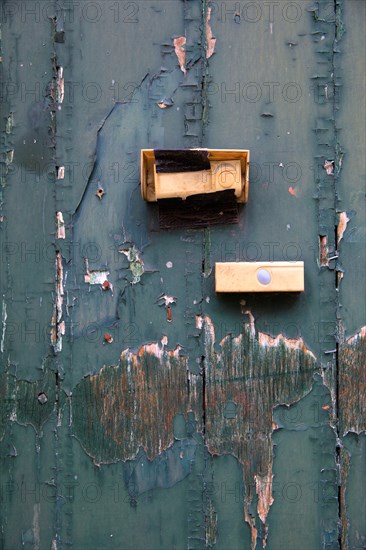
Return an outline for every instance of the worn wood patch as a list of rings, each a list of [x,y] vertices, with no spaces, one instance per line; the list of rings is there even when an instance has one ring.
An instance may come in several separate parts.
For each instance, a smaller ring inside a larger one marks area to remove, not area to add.
[[[213,349],[214,339],[214,330],[210,320],[205,318],[206,347],[205,370],[206,382],[205,405],[205,435],[209,451],[216,455],[231,453],[243,464],[243,475],[245,487],[244,511],[246,520],[251,525],[253,546],[255,544],[257,531],[255,525],[255,518],[251,509],[256,494],[258,498],[257,512],[264,525],[273,500],[272,495],[272,466],[273,456],[271,435],[275,426],[273,422],[273,408],[280,404],[289,404],[298,400],[310,391],[317,366],[315,357],[306,347],[301,339],[289,340],[283,337],[273,338],[261,333],[256,334],[253,327],[245,325],[242,334],[235,338],[227,335],[221,343],[221,353],[217,354]]]
[[[255,513],[251,510],[256,496],[258,500],[257,514],[264,525],[272,502],[272,463],[273,457],[271,435],[275,426],[272,415],[274,406],[293,403],[310,391],[317,366],[316,358],[306,347],[301,339],[290,340],[283,337],[273,338],[261,333],[255,334],[253,325],[244,325],[242,334],[235,338],[228,336],[221,343],[221,353],[214,351],[214,330],[211,320],[207,317],[198,322],[205,334],[205,355],[201,375],[192,375],[187,369],[187,358],[179,356],[179,349],[167,352],[157,344],[144,345],[136,355],[130,352],[122,353],[119,366],[104,367],[98,374],[87,376],[76,387],[72,398],[74,432],[85,450],[97,464],[132,459],[142,447],[151,461],[174,443],[173,421],[176,416],[193,412],[210,453],[214,455],[232,454],[242,463],[245,488],[244,516],[251,526],[253,541],[256,541]],[[211,533],[214,517],[209,520]],[[202,426],[200,415],[203,409]],[[205,403],[200,402],[203,394]]]
[[[349,430],[358,434],[366,429],[366,326],[359,333],[349,339],[344,343],[340,345],[339,358],[339,412],[340,434],[345,435]]]
[[[76,387],[72,399],[74,432],[86,451],[96,463],[110,463],[117,460],[126,460],[134,458],[142,446],[149,459],[153,459],[173,444],[173,421],[176,414],[186,415],[193,410],[198,417],[199,392],[197,392],[196,377],[187,371],[187,359],[179,356],[179,349],[169,352],[162,349],[156,343],[142,347],[137,354],[126,352],[122,354],[119,366],[104,367],[98,374],[85,377]]]
[[[6,372],[0,376],[0,439],[5,430],[6,423],[10,421],[16,422],[22,425],[31,425],[38,434],[40,434],[44,425],[50,418],[54,411],[61,415],[61,410],[65,403],[65,394],[60,390],[61,383],[58,372],[55,372],[48,368],[45,368],[40,379],[33,382],[26,380],[17,380]]]

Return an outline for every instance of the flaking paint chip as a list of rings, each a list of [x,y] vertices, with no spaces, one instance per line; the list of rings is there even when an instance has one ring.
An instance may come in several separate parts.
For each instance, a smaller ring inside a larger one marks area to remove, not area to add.
[[[186,53],[184,47],[186,43],[186,37],[184,36],[180,36],[175,38],[174,37],[173,45],[174,43],[175,52],[178,59],[179,64],[181,71],[185,74],[187,73],[185,66],[186,57]]]
[[[324,168],[326,171],[327,175],[333,175],[334,171],[334,161],[332,161],[326,160],[324,164]]]
[[[102,198],[105,194],[105,192],[103,188],[101,187],[100,186],[97,190],[96,195],[99,199],[100,201]]]

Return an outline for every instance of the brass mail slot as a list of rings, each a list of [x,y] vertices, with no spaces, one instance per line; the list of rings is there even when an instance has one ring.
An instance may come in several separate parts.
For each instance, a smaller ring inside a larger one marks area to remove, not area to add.
[[[238,203],[246,203],[248,199],[249,179],[249,150],[224,150],[208,149],[164,150],[142,149],[141,154],[141,190],[143,199],[149,202],[153,202],[162,199],[180,198],[184,200],[189,196],[233,190]]]
[[[304,291],[304,262],[300,261],[294,262],[237,262],[215,263],[215,284],[216,292],[299,292]]]

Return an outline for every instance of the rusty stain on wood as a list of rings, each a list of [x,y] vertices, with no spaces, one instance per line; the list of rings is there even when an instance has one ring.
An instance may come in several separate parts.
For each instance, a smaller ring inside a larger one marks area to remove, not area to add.
[[[221,341],[221,353],[214,352],[214,328],[210,319],[196,317],[196,326],[202,327],[205,336],[204,374],[205,378],[204,424],[200,426],[201,394],[201,376],[190,373],[187,369],[187,358],[181,355],[179,347],[172,351],[165,350],[166,338],[162,338],[162,347],[157,343],[143,345],[136,355],[128,351],[122,352],[119,366],[105,366],[98,374],[87,376],[75,388],[72,399],[74,433],[87,453],[91,456],[96,464],[133,459],[141,446],[151,461],[174,443],[172,425],[175,415],[194,413],[200,429],[204,430],[204,439],[211,455],[233,454],[242,465],[245,489],[244,516],[251,526],[253,541],[256,537],[255,518],[250,511],[256,495],[258,499],[257,513],[264,526],[272,501],[272,464],[273,456],[271,436],[274,427],[272,415],[273,408],[281,404],[289,404],[300,399],[310,391],[317,366],[316,359],[301,339],[288,339],[281,335],[276,338],[260,333],[253,335],[253,327],[244,324],[243,333],[235,338],[228,336]],[[227,402],[235,403],[236,415],[225,414]]]
[[[339,349],[339,415],[340,433],[344,436],[350,431],[358,434],[366,430],[366,325],[355,335],[351,337],[345,342],[340,344]]]
[[[205,416],[206,420],[205,430],[208,449],[213,454],[219,455],[229,453],[234,455],[242,465],[245,490],[244,515],[251,527],[253,544],[256,537],[255,519],[250,512],[254,499],[253,484],[255,480],[258,501],[257,512],[264,526],[268,512],[273,501],[272,492],[272,466],[273,456],[271,436],[273,430],[272,417],[273,407],[282,404],[289,404],[302,398],[312,387],[313,376],[317,369],[316,359],[301,340],[290,340],[282,336],[275,338],[260,333],[255,335],[250,327],[245,326],[242,334],[235,338],[228,336],[221,341],[221,353],[215,354],[213,347],[213,329],[210,321],[205,318],[206,334],[205,366],[206,380]],[[232,400],[237,406],[236,419],[226,419],[224,413],[225,404]]]
[[[197,408],[200,392],[196,389],[197,377],[187,372],[187,359],[180,356],[180,347],[172,351],[168,351],[156,343],[143,345],[136,355],[127,350],[123,352],[118,366],[106,366],[97,374],[86,377],[75,388],[72,399],[74,432],[85,450],[93,459],[96,464],[109,463],[119,460],[125,461],[134,458],[142,446],[151,461],[173,444],[173,419],[176,414],[186,415],[192,411],[199,417]]]

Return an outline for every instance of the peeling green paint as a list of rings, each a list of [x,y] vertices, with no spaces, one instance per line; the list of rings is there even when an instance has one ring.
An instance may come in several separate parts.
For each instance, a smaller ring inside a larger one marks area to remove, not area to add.
[[[16,404],[15,413],[15,420],[19,423],[25,425],[32,425],[35,430],[40,433],[44,424],[48,421],[56,406],[57,387],[55,381],[55,373],[48,369],[46,369],[42,378],[36,382],[29,382],[25,380],[21,380],[17,381],[16,386],[15,400]]]
[[[342,436],[346,435],[350,431],[358,434],[366,430],[366,330],[364,327],[360,332],[347,341],[340,345],[339,360],[339,429]]]
[[[342,37],[345,31],[345,25],[342,12],[343,11],[342,6],[342,1],[340,0],[335,0],[335,13],[336,35],[336,39],[337,41],[341,40]]]
[[[206,515],[206,548],[212,548],[216,544],[217,536],[217,514],[212,502],[209,498],[208,501]]]
[[[365,234],[363,213],[364,137],[359,129],[363,102],[363,2],[299,2],[300,21],[278,20],[282,7],[273,4],[272,21],[266,4],[257,3],[262,16],[257,22],[246,20],[253,14],[225,4],[194,0],[125,4],[107,0],[98,4],[103,17],[92,23],[85,3],[48,6],[46,18],[20,11],[3,20],[1,76],[26,92],[23,98],[5,87],[1,151],[1,290],[7,314],[1,346],[0,396],[1,484],[24,477],[33,485],[44,481],[45,471],[52,471],[48,487],[57,487],[58,500],[46,504],[23,502],[15,492],[0,510],[0,544],[6,548],[63,546],[113,548],[243,548],[253,544],[303,549],[307,539],[303,528],[312,517],[314,547],[361,546],[365,544],[364,499],[358,494],[364,467],[363,344],[342,341],[342,332],[353,335],[366,320],[359,297],[363,291]],[[168,235],[159,234],[156,208],[141,203],[138,186],[138,150],[143,147],[249,147],[253,152],[251,199],[234,227],[220,226],[207,232],[174,230]],[[213,288],[214,261],[239,260],[253,242],[263,256],[290,241],[300,247],[306,267],[306,293],[298,297],[217,297]],[[316,506],[304,498],[296,507],[281,506],[282,492],[276,488],[271,494],[271,472],[285,480],[307,484],[311,480],[333,488],[334,460],[349,472],[341,478],[341,494]],[[63,312],[63,347],[50,348],[49,327],[55,300],[55,265],[36,250],[55,250],[54,212],[64,213],[66,236],[62,243],[64,295]],[[91,267],[111,272],[112,293],[84,283],[84,249],[92,243],[98,252]],[[244,522],[242,495],[210,494],[207,483],[237,482],[242,469],[250,530]],[[265,101],[266,84],[282,87],[288,81],[300,85],[302,96],[298,102]],[[309,412],[325,387],[311,375],[321,368],[333,402],[325,401],[321,426],[313,426]],[[63,484],[94,484],[103,494],[95,506],[81,493],[73,501]],[[272,415],[302,410],[307,417],[300,429],[271,425]],[[117,368],[120,350],[161,340],[166,343],[140,355],[126,353]],[[334,228],[341,210],[353,220],[338,247]],[[303,349],[291,349],[290,325],[315,353],[319,364]],[[178,297],[170,316],[155,304],[158,295]],[[300,181],[288,182],[280,168],[292,163],[301,167]],[[317,266],[319,235],[327,237],[328,256],[325,265]],[[258,85],[263,97],[252,102],[241,93],[249,82]],[[184,74],[174,50],[174,38],[184,37]],[[241,329],[246,311],[254,312],[258,333]],[[259,334],[284,335],[274,346],[261,346]],[[202,319],[210,315],[217,336],[214,345]],[[87,100],[93,84],[103,92],[96,102]],[[291,455],[303,465],[306,476],[288,462]],[[135,420],[133,406],[153,412]],[[286,521],[287,513],[300,515],[302,540],[297,521]],[[335,435],[339,435],[348,453],[335,449]],[[162,347],[182,346],[174,359]],[[69,393],[72,406],[61,414],[66,395],[61,386]],[[207,58],[208,40],[216,38],[214,54]],[[113,346],[103,345],[106,331],[114,336]],[[108,463],[97,469],[85,456],[85,449],[97,463]],[[339,542],[334,526],[339,498]],[[95,195],[99,184],[105,191],[102,202]],[[26,256],[15,253],[16,246],[26,245]],[[192,394],[189,377],[196,381],[197,394]],[[118,488],[117,497],[107,492],[109,485]],[[228,382],[224,370],[239,376]],[[344,274],[337,287],[334,271]],[[138,57],[127,54],[135,43]],[[121,392],[122,380],[133,393]],[[119,251],[125,247],[128,266]],[[50,370],[41,368],[48,356]],[[163,387],[166,399],[156,399]],[[220,389],[223,401],[214,401]],[[119,440],[121,431],[131,439]],[[16,2],[5,7],[26,7]],[[267,177],[268,164],[275,171]],[[326,464],[330,472],[318,472]]]
[[[257,492],[258,500],[258,514],[264,525],[272,499],[272,445],[271,436],[273,429],[272,410],[278,405],[298,400],[310,391],[318,363],[301,341],[275,340],[263,334],[255,335],[252,327],[244,325],[243,334],[235,338],[226,337],[221,344],[221,351],[218,355],[213,348],[213,327],[207,317],[203,325],[205,340],[204,374],[205,402],[202,428],[209,451],[214,455],[233,454],[242,464],[245,483],[245,517],[256,533],[255,514],[252,507]],[[151,461],[173,444],[173,417],[179,414],[185,417],[192,411],[199,421],[201,378],[188,373],[186,359],[175,352],[166,352],[156,344],[141,348],[138,354],[123,353],[118,367],[105,367],[96,375],[86,377],[74,390],[72,399],[74,432],[84,448],[97,464],[133,459],[141,446]],[[234,416],[225,414],[227,401],[232,401],[236,406]],[[253,482],[257,486],[253,493]]]
[[[366,488],[365,471],[366,433],[357,434],[350,432],[343,438],[342,461],[342,471],[343,477],[341,481],[342,513],[342,524],[343,528],[342,537],[342,549],[349,550],[361,548],[366,545],[366,505],[364,497]]]
[[[4,437],[7,419],[8,419],[8,404],[7,397],[8,393],[7,388],[7,377],[5,373],[0,373],[0,441]]]
[[[272,339],[263,334],[256,335],[253,331],[253,327],[245,326],[242,334],[235,338],[228,336],[220,343],[221,351],[218,355],[213,349],[214,335],[211,323],[206,318],[205,323],[206,342],[205,363],[206,389],[205,400],[205,438],[209,451],[217,456],[227,453],[233,454],[243,466],[243,474],[245,489],[244,511],[245,517],[252,529],[253,544],[255,544],[257,529],[253,506],[257,493],[258,499],[257,512],[264,525],[272,500],[272,478],[273,456],[271,435],[274,427],[272,414],[275,407],[281,404],[289,404],[300,399],[310,391],[313,381],[313,377],[318,367],[315,358],[300,341],[287,341],[283,339]],[[237,410],[234,418],[228,418],[225,412],[225,404],[229,401],[234,402]]]
[[[338,457],[335,452],[337,441],[337,433],[329,424],[330,416],[331,395],[329,390],[324,384],[321,376],[315,375],[313,386],[307,396],[290,406],[280,406],[275,409],[274,418],[280,427],[273,432],[272,440],[274,445],[273,490],[274,502],[268,514],[268,550],[274,550],[280,548],[291,548],[301,550],[305,547],[311,548],[328,547],[335,550],[340,548],[339,541],[339,509],[338,494],[339,490]],[[280,518],[291,518],[289,526],[284,529]],[[320,445],[321,451],[317,451]]]
[[[132,460],[142,446],[151,461],[173,444],[173,420],[178,413],[187,416],[191,411],[198,417],[200,392],[196,384],[196,377],[188,373],[186,359],[179,356],[179,348],[174,352],[168,352],[156,345],[146,345],[136,355],[128,352],[122,354],[119,365],[104,367],[98,374],[84,378],[77,386],[73,392],[72,400],[74,432],[84,448],[97,464],[113,462],[117,460]]]
[[[124,254],[125,254],[129,263],[129,268],[133,276],[132,281],[131,279],[131,284],[136,284],[140,281],[141,277],[144,272],[144,263],[140,257],[140,253],[134,245],[126,250],[119,251]]]
[[[7,135],[11,134],[13,128],[14,120],[13,113],[10,113],[7,118],[6,122],[6,126],[5,130]]]
[[[340,544],[341,549],[347,550],[349,547],[348,542],[349,524],[347,508],[347,487],[350,468],[351,462],[351,457],[346,447],[342,446],[340,450],[340,478],[339,482],[340,490],[340,517],[342,524],[340,532],[341,537]]]

